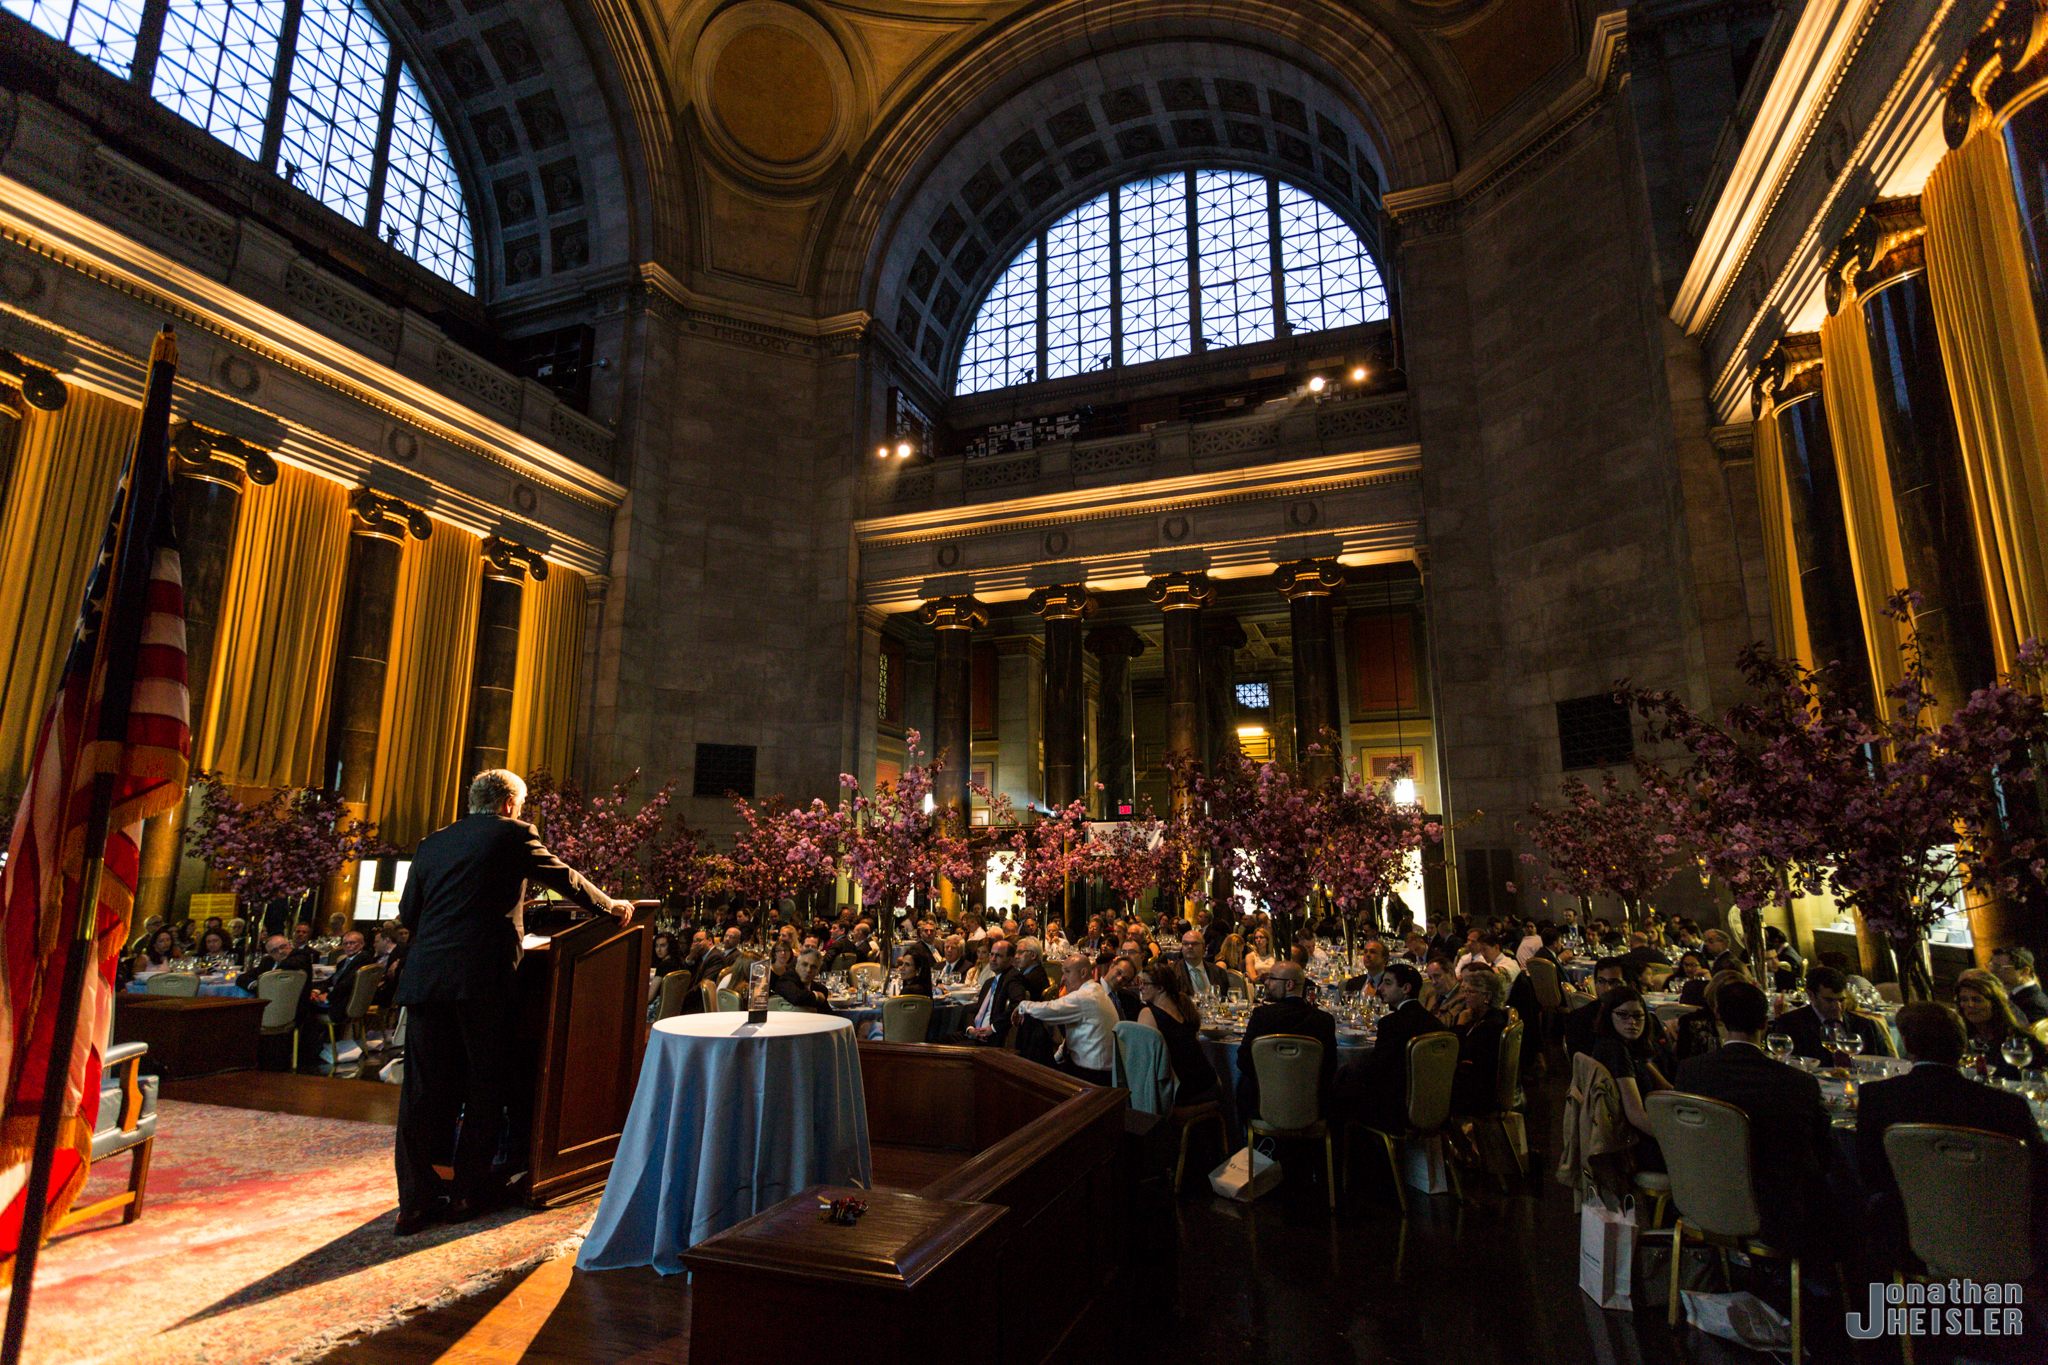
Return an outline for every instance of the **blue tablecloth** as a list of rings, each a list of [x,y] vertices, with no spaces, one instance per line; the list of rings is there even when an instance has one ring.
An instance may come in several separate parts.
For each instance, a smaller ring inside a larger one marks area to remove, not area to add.
[[[252,998],[251,993],[244,990],[229,981],[221,983],[200,982],[197,995],[231,998]],[[145,985],[140,981],[131,981],[126,988],[129,993],[146,994]]]
[[[650,1265],[665,1274],[682,1270],[681,1254],[690,1247],[815,1184],[873,1183],[857,1042],[851,1025],[836,1016],[777,1010],[761,1025],[749,1025],[743,1012],[685,1015],[655,1023],[621,1142],[593,1227],[577,1260],[581,1270]]]

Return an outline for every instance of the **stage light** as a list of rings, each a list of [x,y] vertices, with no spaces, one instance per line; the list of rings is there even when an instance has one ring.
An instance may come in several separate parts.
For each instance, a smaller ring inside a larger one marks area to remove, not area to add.
[[[1264,726],[1252,725],[1237,727],[1236,732],[1240,738],[1251,738],[1265,735],[1267,732]]]
[[[1324,389],[1326,382],[1323,376],[1318,375],[1311,378],[1308,386],[1311,392],[1319,393]]]
[[[1363,382],[1367,376],[1367,370],[1364,366],[1353,367],[1350,378],[1354,382]]]
[[[890,453],[890,448],[886,445],[882,445],[877,448],[877,456],[881,458],[887,458]]]
[[[896,448],[896,454],[898,458],[908,458],[912,453],[913,448],[909,442],[900,442]]]

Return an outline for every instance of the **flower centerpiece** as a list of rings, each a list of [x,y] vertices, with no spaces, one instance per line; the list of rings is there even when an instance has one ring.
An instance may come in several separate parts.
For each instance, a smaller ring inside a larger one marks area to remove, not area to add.
[[[201,772],[193,779],[201,786],[199,811],[185,835],[189,853],[205,862],[237,900],[240,914],[251,923],[271,928],[273,906],[296,906],[298,920],[311,915],[304,901],[320,891],[341,867],[357,861],[393,856],[398,851],[378,840],[375,825],[355,818],[338,795],[296,787],[277,791],[266,800],[253,803],[241,800],[220,772]]]

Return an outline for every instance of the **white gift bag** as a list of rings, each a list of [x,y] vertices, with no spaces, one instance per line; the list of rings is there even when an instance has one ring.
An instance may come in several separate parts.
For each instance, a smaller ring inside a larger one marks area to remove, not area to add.
[[[1213,1191],[1220,1196],[1241,1202],[1250,1202],[1275,1188],[1281,1180],[1281,1168],[1276,1159],[1248,1145],[1235,1153],[1223,1164],[1210,1173],[1209,1180]]]
[[[1588,1200],[1581,1209],[1580,1281],[1582,1290],[1604,1309],[1632,1309],[1633,1265],[1638,1237],[1638,1227],[1633,1201],[1625,1199],[1619,1210],[1596,1198]]]

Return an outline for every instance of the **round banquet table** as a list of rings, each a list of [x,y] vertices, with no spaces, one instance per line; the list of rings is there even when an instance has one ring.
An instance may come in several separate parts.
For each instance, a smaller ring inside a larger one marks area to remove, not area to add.
[[[815,1184],[873,1183],[858,1047],[851,1024],[833,1015],[776,1010],[761,1024],[747,1024],[744,1011],[676,1016],[653,1025],[635,1096],[597,1215],[576,1262],[581,1270],[650,1265],[664,1274],[680,1271],[683,1251]]]

